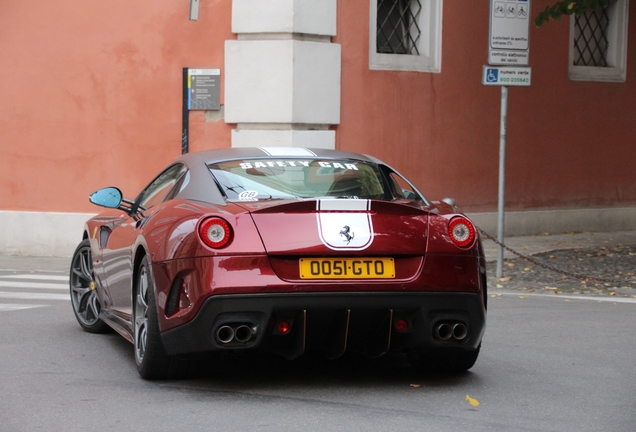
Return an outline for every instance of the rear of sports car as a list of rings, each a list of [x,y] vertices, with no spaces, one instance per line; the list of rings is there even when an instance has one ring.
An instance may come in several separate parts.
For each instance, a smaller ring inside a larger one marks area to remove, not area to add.
[[[477,233],[471,222],[445,203],[430,204],[415,190],[404,190],[398,186],[404,180],[387,167],[361,160],[300,159],[234,160],[210,165],[210,171],[227,200],[225,207],[189,203],[198,210],[174,214],[183,221],[173,226],[195,225],[192,235],[168,234],[171,258],[153,264],[160,332],[168,355],[207,352],[237,352],[262,349],[293,360],[307,351],[322,351],[327,358],[336,359],[351,350],[375,357],[390,352],[407,353],[413,364],[428,370],[458,371],[470,368],[477,358],[485,326],[486,306],[485,264]]]

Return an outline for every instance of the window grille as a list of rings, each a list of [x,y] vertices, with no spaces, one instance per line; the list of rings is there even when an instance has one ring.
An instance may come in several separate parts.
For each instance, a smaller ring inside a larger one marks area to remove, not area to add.
[[[421,34],[421,30],[418,24],[419,20],[419,16],[422,10],[421,0],[377,0],[377,38],[376,49],[378,53],[420,55],[418,45]]]
[[[608,36],[608,30],[610,22],[606,9],[601,8],[576,16],[574,23],[574,53],[573,63],[577,66],[585,66],[608,67],[607,55],[609,45]]]

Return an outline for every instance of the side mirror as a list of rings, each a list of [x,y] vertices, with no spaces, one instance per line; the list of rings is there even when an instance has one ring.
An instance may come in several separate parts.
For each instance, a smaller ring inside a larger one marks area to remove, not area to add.
[[[451,206],[451,207],[455,207],[456,206],[456,202],[455,199],[451,198],[445,198],[441,200],[443,202]]]
[[[123,200],[123,196],[121,191],[115,187],[108,187],[99,190],[92,193],[89,198],[90,202],[96,205],[108,208],[114,208],[112,209],[120,208]]]

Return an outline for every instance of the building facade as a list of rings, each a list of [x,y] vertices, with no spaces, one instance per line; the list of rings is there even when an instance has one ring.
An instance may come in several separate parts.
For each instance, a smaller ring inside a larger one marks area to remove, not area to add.
[[[489,2],[455,2],[439,0],[198,0],[198,18],[192,21],[188,3],[174,0],[89,2],[32,0],[28,9],[9,1],[0,6],[0,254],[70,255],[80,238],[83,221],[99,210],[87,202],[89,192],[113,184],[133,199],[160,169],[182,153],[183,67],[220,69],[220,110],[189,111],[189,151],[213,148],[252,146],[324,147],[373,154],[403,172],[432,200],[451,196],[485,231],[496,231],[501,89],[481,85],[482,66],[488,61]],[[507,125],[506,234],[631,229],[636,228],[636,152],[634,123],[636,36],[633,2],[617,0],[599,15],[565,18],[538,29],[531,24],[529,62],[532,69],[532,87],[510,88]],[[533,0],[528,20],[552,1]]]

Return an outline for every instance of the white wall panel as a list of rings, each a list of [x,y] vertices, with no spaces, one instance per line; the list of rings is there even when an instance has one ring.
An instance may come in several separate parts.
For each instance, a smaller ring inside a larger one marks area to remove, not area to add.
[[[301,33],[315,35],[336,36],[336,0],[232,0],[232,32],[245,34],[252,33]]]
[[[314,148],[335,149],[335,131],[328,130],[324,131],[302,130],[232,130],[232,147],[293,147]]]
[[[95,214],[40,212],[0,211],[0,226],[5,227],[0,238],[0,253],[7,255],[53,256],[71,256],[82,239],[84,223]]]
[[[259,123],[290,123],[292,118],[293,64],[293,40],[276,40],[246,41],[230,40],[225,42],[225,122],[230,123],[248,122]]]
[[[294,123],[317,124],[338,124],[340,120],[340,75],[341,53],[340,45],[327,43],[292,40],[230,40],[225,43],[225,122],[230,123]]]
[[[340,120],[341,66],[341,48],[338,44],[295,41],[294,58],[293,122],[301,123],[339,124]]]

